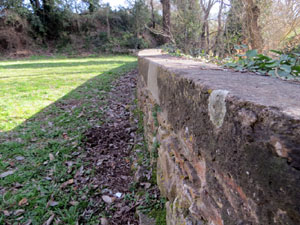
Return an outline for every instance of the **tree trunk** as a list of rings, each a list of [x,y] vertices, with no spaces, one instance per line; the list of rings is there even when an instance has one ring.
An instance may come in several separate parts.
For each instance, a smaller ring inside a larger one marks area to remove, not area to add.
[[[152,27],[153,28],[155,29],[155,24],[156,26],[155,20],[154,9],[153,0],[150,1],[151,13]]]
[[[43,4],[43,6],[44,14],[47,15],[53,12],[54,10],[53,11],[54,7],[54,0],[42,0]]]
[[[251,49],[256,49],[260,51],[262,50],[263,44],[263,40],[262,38],[258,21],[260,14],[260,10],[257,4],[252,0],[243,0],[245,5],[245,13],[246,11],[245,20],[245,24],[249,39],[248,41]]]
[[[201,49],[205,51],[207,54],[209,51],[209,45],[210,41],[209,32],[209,21],[208,21],[211,9],[216,2],[216,0],[210,0],[206,1],[204,0],[200,0],[200,4],[202,9],[203,14],[204,12],[203,23],[200,36],[201,40],[201,46],[200,44]]]
[[[107,32],[107,39],[110,39],[110,26],[109,17],[109,13],[110,9],[108,5],[107,4],[106,11],[106,18]]]
[[[217,33],[215,41],[214,50],[213,49],[214,55],[215,56],[219,56],[223,54],[223,52],[222,54],[224,48],[221,44],[222,27],[222,13],[224,5],[224,0],[221,0],[219,8],[218,17],[218,26]]]
[[[160,0],[163,8],[163,25],[164,37],[164,41],[165,43],[169,43],[170,41],[170,36],[171,32],[170,30],[171,26],[170,15],[171,17],[170,6],[170,0]]]
[[[30,2],[34,12],[36,13],[34,14],[39,14],[37,12],[39,11],[41,7],[40,8],[40,4],[39,0],[30,0]]]
[[[207,51],[207,50],[209,47],[207,43],[206,32],[207,34],[207,27],[209,26],[208,23],[208,19],[209,13],[205,12],[205,17],[204,15],[203,23],[201,31],[201,49],[205,51],[206,53]]]

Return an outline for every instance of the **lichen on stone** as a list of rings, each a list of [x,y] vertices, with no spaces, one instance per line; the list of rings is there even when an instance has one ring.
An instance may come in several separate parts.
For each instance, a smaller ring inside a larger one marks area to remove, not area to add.
[[[220,128],[222,125],[224,121],[224,118],[226,114],[226,103],[225,101],[227,96],[229,92],[226,90],[215,90],[211,92],[211,93],[208,100],[209,101],[208,106],[208,110],[210,119],[216,128]]]

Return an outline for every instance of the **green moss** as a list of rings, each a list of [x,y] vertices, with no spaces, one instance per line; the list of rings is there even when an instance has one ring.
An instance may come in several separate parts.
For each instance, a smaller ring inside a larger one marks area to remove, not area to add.
[[[155,218],[156,222],[156,225],[164,225],[168,224],[166,222],[166,209],[164,208],[162,209],[155,209],[151,210],[149,214],[148,215],[153,218]]]
[[[135,194],[138,196],[144,196],[146,193],[147,192],[143,189],[139,189],[137,193]]]
[[[144,115],[142,111],[139,109],[138,104],[138,99],[136,99],[135,98],[134,103],[137,107],[136,107],[134,111],[133,109],[134,118],[138,118],[138,126],[137,133],[142,134],[144,133],[144,128],[143,121],[144,123],[143,119]]]
[[[157,185],[157,170],[156,166],[153,166],[152,171],[151,184],[156,185]]]
[[[157,128],[159,125],[159,123],[157,117],[158,112],[161,112],[161,109],[159,105],[155,104],[155,106],[154,106],[152,111],[152,115],[154,119],[154,124]]]
[[[143,200],[138,208],[138,210],[147,215],[155,219],[157,225],[166,225],[166,213],[165,204],[166,200],[158,196],[152,194],[141,188],[139,188],[135,195],[138,200],[141,196],[145,196]],[[156,160],[158,156],[158,149],[160,144],[156,139],[153,143],[151,147],[150,145],[148,151],[148,143],[144,138],[143,146],[135,146],[135,150],[140,149],[136,154],[138,164],[150,170],[152,169],[152,174],[151,179],[147,182],[150,182],[153,186],[157,186],[157,165]],[[143,124],[143,114],[141,110],[137,107],[134,113],[135,117],[138,118],[138,132],[142,134],[144,133]],[[155,105],[152,110],[152,114],[155,122],[155,126],[158,127],[157,113],[161,111],[159,106]],[[156,137],[158,131],[154,131],[152,135]],[[137,104],[137,101],[134,102]]]
[[[157,159],[158,157],[158,148],[160,147],[160,143],[156,140],[155,140],[152,146],[151,153],[152,158]]]

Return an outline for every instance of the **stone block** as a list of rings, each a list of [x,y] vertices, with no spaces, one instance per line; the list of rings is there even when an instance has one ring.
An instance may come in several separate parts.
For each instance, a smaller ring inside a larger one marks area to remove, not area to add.
[[[139,60],[138,97],[140,107],[144,113],[145,136],[149,143],[150,149],[154,138],[159,142],[157,165],[157,181],[162,194],[167,198],[167,223],[171,225],[187,224],[196,225],[200,224],[221,225],[261,225],[272,224],[300,225],[300,84],[287,82],[268,77],[230,71],[226,71],[214,65],[163,55],[157,50],[145,50],[140,53]],[[158,105],[160,109],[154,117],[153,110]]]

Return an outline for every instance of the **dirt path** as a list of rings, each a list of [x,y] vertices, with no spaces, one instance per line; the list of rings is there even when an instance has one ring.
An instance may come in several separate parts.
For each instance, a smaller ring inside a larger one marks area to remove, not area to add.
[[[126,195],[131,193],[130,189],[133,182],[133,175],[131,169],[130,155],[135,143],[136,137],[137,124],[133,117],[131,109],[135,97],[136,77],[137,71],[132,71],[114,82],[112,90],[107,95],[107,104],[104,117],[104,124],[100,127],[90,129],[86,134],[86,157],[82,160],[86,163],[86,167],[82,167],[82,171],[92,169],[95,171],[91,177],[81,176],[79,172],[76,177],[76,183],[82,188],[87,184],[92,184],[95,189],[92,199],[94,207],[86,209],[86,214],[104,213],[103,215],[102,224],[106,224],[109,220],[109,224],[138,224],[138,220],[135,216],[135,210],[136,206],[134,201],[126,200]]]

